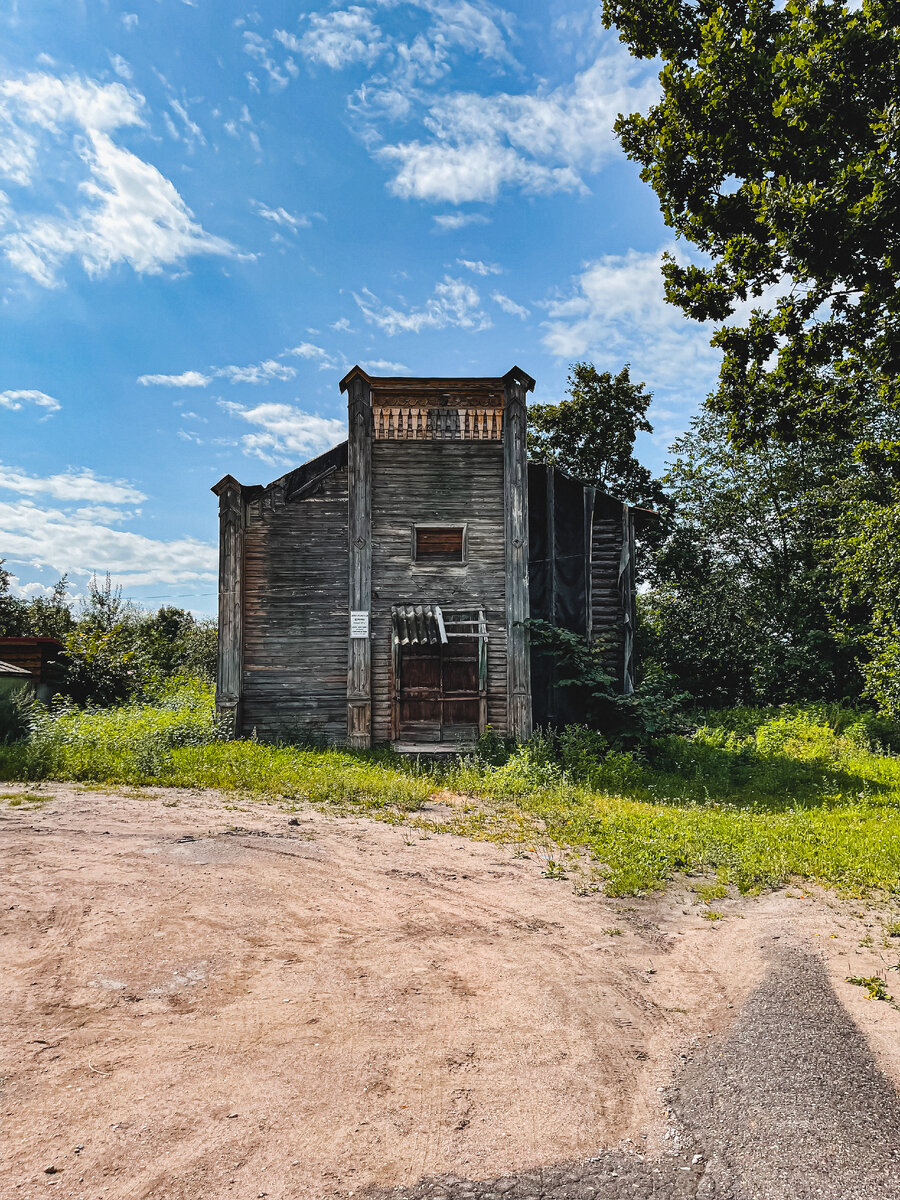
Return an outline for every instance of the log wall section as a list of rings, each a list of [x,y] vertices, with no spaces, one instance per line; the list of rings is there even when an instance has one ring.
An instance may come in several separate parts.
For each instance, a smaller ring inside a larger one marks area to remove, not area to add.
[[[247,506],[244,549],[242,728],[247,735],[255,728],[262,737],[286,736],[342,744],[347,741],[347,634],[349,619],[348,572],[348,473],[346,465],[331,471],[312,491],[288,500],[280,480]]]
[[[502,443],[494,441],[400,441],[376,440],[372,448],[372,653],[373,743],[385,742],[391,739],[392,674],[391,604],[435,603],[447,609],[484,606],[488,631],[487,722],[501,735],[507,732],[507,695],[504,511],[504,459]],[[417,523],[467,525],[467,562],[463,564],[412,562],[412,526]]]

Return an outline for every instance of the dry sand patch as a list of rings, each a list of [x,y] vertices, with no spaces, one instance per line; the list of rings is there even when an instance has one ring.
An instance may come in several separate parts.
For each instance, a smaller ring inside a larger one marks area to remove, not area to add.
[[[661,1093],[684,1054],[727,1027],[766,969],[767,944],[780,938],[799,940],[823,954],[841,999],[863,1028],[883,1070],[900,1080],[900,1014],[842,982],[892,959],[883,946],[859,947],[867,922],[878,933],[878,912],[834,900],[775,895],[715,902],[726,919],[710,923],[681,884],[662,897],[621,901],[573,894],[570,883],[542,878],[537,861],[513,858],[511,849],[360,819],[336,820],[309,810],[290,818],[276,808],[210,793],[122,793],[47,785],[44,806],[3,807],[0,943],[2,1117],[8,1170],[0,1194],[14,1196],[199,1198],[344,1196],[373,1184],[389,1188],[447,1172],[477,1179],[590,1155],[613,1145],[658,1150],[666,1125]]]

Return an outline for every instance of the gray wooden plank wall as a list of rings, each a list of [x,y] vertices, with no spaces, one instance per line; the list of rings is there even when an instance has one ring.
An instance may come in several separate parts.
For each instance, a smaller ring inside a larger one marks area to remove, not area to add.
[[[614,676],[617,686],[621,688],[624,665],[623,654],[624,615],[618,587],[618,578],[622,541],[622,506],[598,495],[594,513],[592,540],[591,599],[592,640],[604,647],[603,660],[606,668]]]
[[[309,737],[316,740],[343,743],[347,742],[348,514],[348,469],[342,468],[327,477],[313,494],[285,503],[278,482],[250,504],[244,543],[244,609],[243,732],[257,729],[261,736]]]
[[[386,742],[391,737],[391,604],[432,602],[448,609],[483,604],[488,628],[488,723],[501,735],[507,727],[503,451],[502,443],[465,441],[425,442],[377,441],[373,444],[372,603],[373,743]],[[468,525],[467,565],[429,565],[411,562],[411,528],[417,522]]]

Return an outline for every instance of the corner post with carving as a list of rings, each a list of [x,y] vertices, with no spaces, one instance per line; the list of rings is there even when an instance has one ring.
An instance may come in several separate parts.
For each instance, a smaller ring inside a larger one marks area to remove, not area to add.
[[[349,496],[348,528],[349,532],[349,604],[351,625],[348,644],[347,723],[348,743],[351,748],[368,748],[371,744],[371,651],[370,628],[372,561],[371,533],[372,517],[371,507],[373,419],[370,379],[357,366],[341,382],[341,389],[348,392],[349,437],[348,444]]]
[[[527,622],[529,614],[528,547],[528,489],[526,396],[535,387],[535,380],[515,366],[504,378],[505,400],[503,419],[506,597],[507,631],[507,696],[508,734],[521,741],[532,733],[532,708],[529,640]]]
[[[216,707],[219,717],[228,717],[232,736],[240,736],[241,730],[243,583],[244,507],[241,484],[228,474],[211,489],[219,498],[219,581],[218,616],[219,620]]]

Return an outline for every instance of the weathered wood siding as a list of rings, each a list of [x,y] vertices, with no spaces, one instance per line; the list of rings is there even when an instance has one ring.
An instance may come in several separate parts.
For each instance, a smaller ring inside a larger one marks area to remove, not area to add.
[[[622,688],[624,668],[624,609],[619,587],[619,573],[623,540],[623,505],[610,497],[597,493],[594,509],[592,538],[591,619],[593,641],[603,646],[605,667],[614,675],[618,687]]]
[[[483,605],[488,629],[488,723],[502,735],[507,729],[504,507],[504,464],[502,443],[486,441],[375,441],[372,450],[372,600],[373,742],[390,741],[392,690],[391,665],[391,605],[430,602],[449,608]],[[412,526],[417,522],[467,526],[467,562],[463,565],[412,562]]]
[[[261,736],[291,736],[345,744],[347,737],[347,634],[349,618],[348,587],[348,471],[344,464],[295,499],[287,499],[283,482],[279,480],[248,505],[244,544],[242,729],[246,734],[257,728]]]

